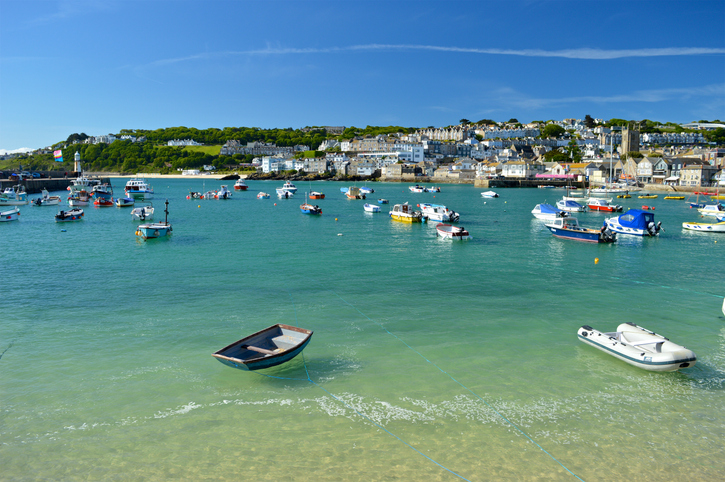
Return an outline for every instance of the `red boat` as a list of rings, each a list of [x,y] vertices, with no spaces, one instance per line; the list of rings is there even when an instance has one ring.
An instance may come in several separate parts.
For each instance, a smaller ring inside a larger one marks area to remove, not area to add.
[[[611,205],[606,199],[602,199],[590,198],[588,204],[588,208],[593,211],[615,212],[619,212],[623,211],[623,207],[619,205]]]
[[[244,181],[244,180],[240,178],[240,179],[237,180],[234,186],[234,189],[237,190],[245,191],[249,188],[248,187]]]
[[[114,204],[112,200],[113,199],[101,198],[97,198],[93,201],[94,206],[104,207],[109,206],[113,206]]]
[[[314,192],[310,192],[309,197],[311,199],[325,199],[325,195],[322,193],[312,191]]]

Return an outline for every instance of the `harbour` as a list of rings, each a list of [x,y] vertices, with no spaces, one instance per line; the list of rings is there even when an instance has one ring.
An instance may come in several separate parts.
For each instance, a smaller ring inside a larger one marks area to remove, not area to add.
[[[564,189],[502,189],[498,198],[482,198],[480,187],[444,184],[439,192],[412,193],[405,183],[375,183],[368,200],[348,199],[339,189],[355,185],[338,182],[299,183],[293,199],[257,199],[258,192],[274,192],[282,181],[246,181],[250,188],[227,199],[187,199],[188,193],[219,189],[226,181],[207,179],[154,179],[154,205],[160,213],[166,199],[174,232],[166,239],[141,240],[128,209],[90,207],[82,221],[61,227],[53,222],[56,207],[22,206],[20,220],[0,225],[8,251],[2,270],[16,280],[3,288],[3,298],[13,300],[0,325],[0,401],[3,407],[1,462],[6,479],[96,480],[112,478],[154,480],[246,477],[300,480],[591,480],[628,478],[718,480],[725,474],[725,462],[718,456],[725,433],[725,324],[721,262],[725,241],[719,235],[683,230],[680,223],[701,219],[684,201],[646,199],[665,231],[652,238],[620,236],[615,243],[583,243],[557,238],[530,211],[538,203],[555,203]],[[630,321],[662,334],[698,354],[695,367],[657,374],[631,366],[577,340],[577,330],[584,324],[605,332]],[[304,352],[276,367],[248,372],[222,365],[211,355],[234,341],[278,323],[315,331]],[[462,244],[436,237],[436,223],[398,223],[386,213],[404,203],[441,203],[456,212],[472,238]],[[320,217],[299,212],[306,191],[322,192]],[[576,213],[583,225],[599,225],[612,213]],[[363,204],[379,198],[390,199],[379,214],[365,213]],[[634,198],[617,200],[627,210],[646,202]],[[122,193],[126,178],[110,178],[115,193]]]

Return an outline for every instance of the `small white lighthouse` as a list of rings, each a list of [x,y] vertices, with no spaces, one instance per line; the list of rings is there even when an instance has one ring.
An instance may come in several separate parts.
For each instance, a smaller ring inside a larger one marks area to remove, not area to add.
[[[82,172],[81,163],[81,159],[80,152],[76,151],[74,159],[74,171],[78,172],[79,174]]]

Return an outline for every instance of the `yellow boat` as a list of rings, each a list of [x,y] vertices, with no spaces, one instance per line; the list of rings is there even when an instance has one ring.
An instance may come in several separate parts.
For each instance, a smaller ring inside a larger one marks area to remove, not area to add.
[[[667,200],[684,200],[685,198],[685,196],[665,196],[664,199]]]
[[[390,212],[390,216],[393,220],[401,222],[410,223],[416,223],[427,222],[427,217],[423,216],[422,212],[418,211],[414,211],[412,207],[407,203],[403,204],[396,204]]]
[[[725,199],[725,195],[717,195],[710,198],[713,200],[723,200]]]
[[[627,194],[623,194],[621,195],[617,195],[617,198],[631,198],[631,195]]]
[[[658,195],[641,195],[637,197],[640,199],[653,199],[658,197]]]

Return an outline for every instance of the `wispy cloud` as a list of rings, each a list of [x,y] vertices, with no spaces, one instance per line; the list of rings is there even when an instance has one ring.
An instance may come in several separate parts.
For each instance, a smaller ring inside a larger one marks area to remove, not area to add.
[[[275,55],[328,54],[373,51],[427,51],[476,54],[481,55],[493,55],[550,58],[562,58],[586,60],[607,60],[638,57],[717,55],[725,54],[725,48],[680,47],[608,50],[602,49],[585,48],[558,50],[474,48],[407,44],[367,44],[342,47],[310,48],[268,47],[261,49],[234,51],[209,52],[175,58],[163,59],[150,63],[152,67],[189,61],[245,55]]]

